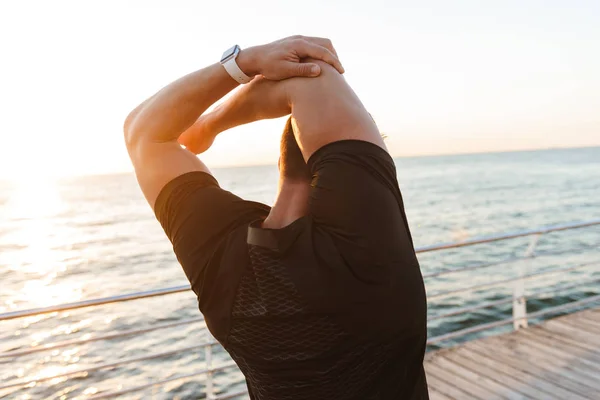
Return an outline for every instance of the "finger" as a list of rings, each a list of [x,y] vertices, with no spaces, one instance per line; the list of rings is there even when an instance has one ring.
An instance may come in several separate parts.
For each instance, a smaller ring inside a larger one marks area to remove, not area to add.
[[[321,46],[326,48],[335,55],[339,59],[337,52],[334,47],[330,39],[325,38],[315,37],[302,37],[303,39],[307,41]]]
[[[319,65],[312,63],[306,63],[288,62],[286,66],[287,71],[287,75],[291,77],[293,76],[304,77],[315,77],[319,75],[321,71]]]
[[[314,43],[307,41],[303,40],[298,42],[298,46],[294,47],[296,51],[301,58],[305,58],[308,57],[321,60],[326,62],[336,68],[340,73],[344,74],[344,69],[339,60],[331,51],[324,47]]]

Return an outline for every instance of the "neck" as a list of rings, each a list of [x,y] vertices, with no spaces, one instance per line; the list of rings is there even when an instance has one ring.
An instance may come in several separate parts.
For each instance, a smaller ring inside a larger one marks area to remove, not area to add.
[[[280,229],[290,224],[296,220],[307,214],[308,208],[308,199],[310,187],[310,182],[300,181],[290,181],[283,178],[280,182],[277,196],[274,204],[269,214],[263,223],[263,228],[276,229]]]

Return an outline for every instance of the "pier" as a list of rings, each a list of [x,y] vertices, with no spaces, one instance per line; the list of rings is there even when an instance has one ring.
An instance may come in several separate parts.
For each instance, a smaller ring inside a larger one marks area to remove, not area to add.
[[[548,320],[540,325],[508,333],[470,341],[454,347],[431,352],[426,355],[425,367],[432,400],[461,399],[479,399],[483,400],[502,399],[571,399],[575,400],[600,399],[600,307]]]

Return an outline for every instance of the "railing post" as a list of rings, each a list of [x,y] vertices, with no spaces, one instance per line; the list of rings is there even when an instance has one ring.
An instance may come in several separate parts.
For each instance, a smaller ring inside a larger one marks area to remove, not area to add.
[[[528,247],[525,253],[525,260],[519,267],[519,279],[514,282],[513,293],[513,318],[514,320],[513,325],[515,330],[528,327],[525,289],[525,281],[523,277],[526,273],[524,265],[529,262],[527,261],[535,256],[535,250],[541,234],[537,234],[532,237]]]
[[[212,364],[212,346],[209,344],[205,346],[205,360],[207,373],[206,374],[206,400],[214,400],[215,398],[213,377]],[[210,342],[212,339],[210,332],[206,326],[206,332],[207,342]]]

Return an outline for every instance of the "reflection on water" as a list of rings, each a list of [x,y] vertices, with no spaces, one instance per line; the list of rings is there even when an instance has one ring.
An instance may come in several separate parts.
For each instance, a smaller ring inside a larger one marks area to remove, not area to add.
[[[61,199],[55,182],[48,180],[38,182],[34,181],[22,181],[9,198],[5,211],[7,218],[19,224],[14,223],[15,228],[3,240],[23,247],[8,264],[13,268],[24,272],[42,275],[57,272],[60,253],[53,250],[53,245],[62,243],[66,239],[56,235],[60,232],[54,224],[54,217],[64,209],[64,205]]]
[[[21,276],[18,286],[12,285],[10,295],[4,301],[3,310],[43,307],[80,300],[83,295],[83,280],[62,280],[61,275],[67,272],[67,260],[73,256],[62,249],[71,241],[66,229],[61,226],[60,214],[66,210],[66,205],[62,200],[58,189],[57,182],[47,179],[37,181],[29,179],[25,179],[14,186],[1,212],[0,217],[10,229],[0,237],[0,246],[8,244],[8,249],[0,252],[0,265],[12,272]],[[55,386],[67,381],[70,377],[58,377],[41,382],[37,380],[63,374],[78,367],[80,347],[50,351],[15,370],[13,376],[33,381],[26,387],[35,388],[41,384],[48,386]],[[14,337],[20,337],[24,347],[34,347],[59,337],[65,337],[91,325],[91,318],[85,318],[73,321],[64,318],[68,313],[53,323],[41,324],[58,317],[59,313],[50,313],[23,318],[17,321],[18,329],[13,332]],[[21,399],[36,398],[24,393]]]
[[[35,279],[24,283],[18,299],[24,302],[28,302],[36,306],[43,307],[80,300],[82,296],[82,292],[81,283],[72,282],[66,283],[53,283],[53,279],[57,276],[54,272],[41,279]]]
[[[69,335],[73,333],[78,332],[83,328],[90,326],[93,320],[89,319],[84,319],[74,323],[64,324],[58,326],[52,329],[40,331],[30,335],[31,341],[31,347],[36,346],[43,342],[46,339],[52,336]],[[24,328],[28,327],[28,325],[23,325]]]
[[[66,207],[60,196],[56,182],[50,179],[36,180],[25,179],[21,181],[11,193],[4,209],[3,216],[14,227],[2,237],[2,242],[9,243],[19,251],[3,252],[2,262],[11,270],[30,277],[22,283],[21,289],[6,303],[9,308],[16,308],[17,303],[26,304],[30,307],[42,307],[79,300],[82,296],[82,282],[54,282],[59,275],[67,270],[65,259],[66,253],[57,248],[68,242],[70,238],[62,234],[64,230],[57,223],[57,217]],[[24,320],[28,324],[38,322],[39,316]]]

